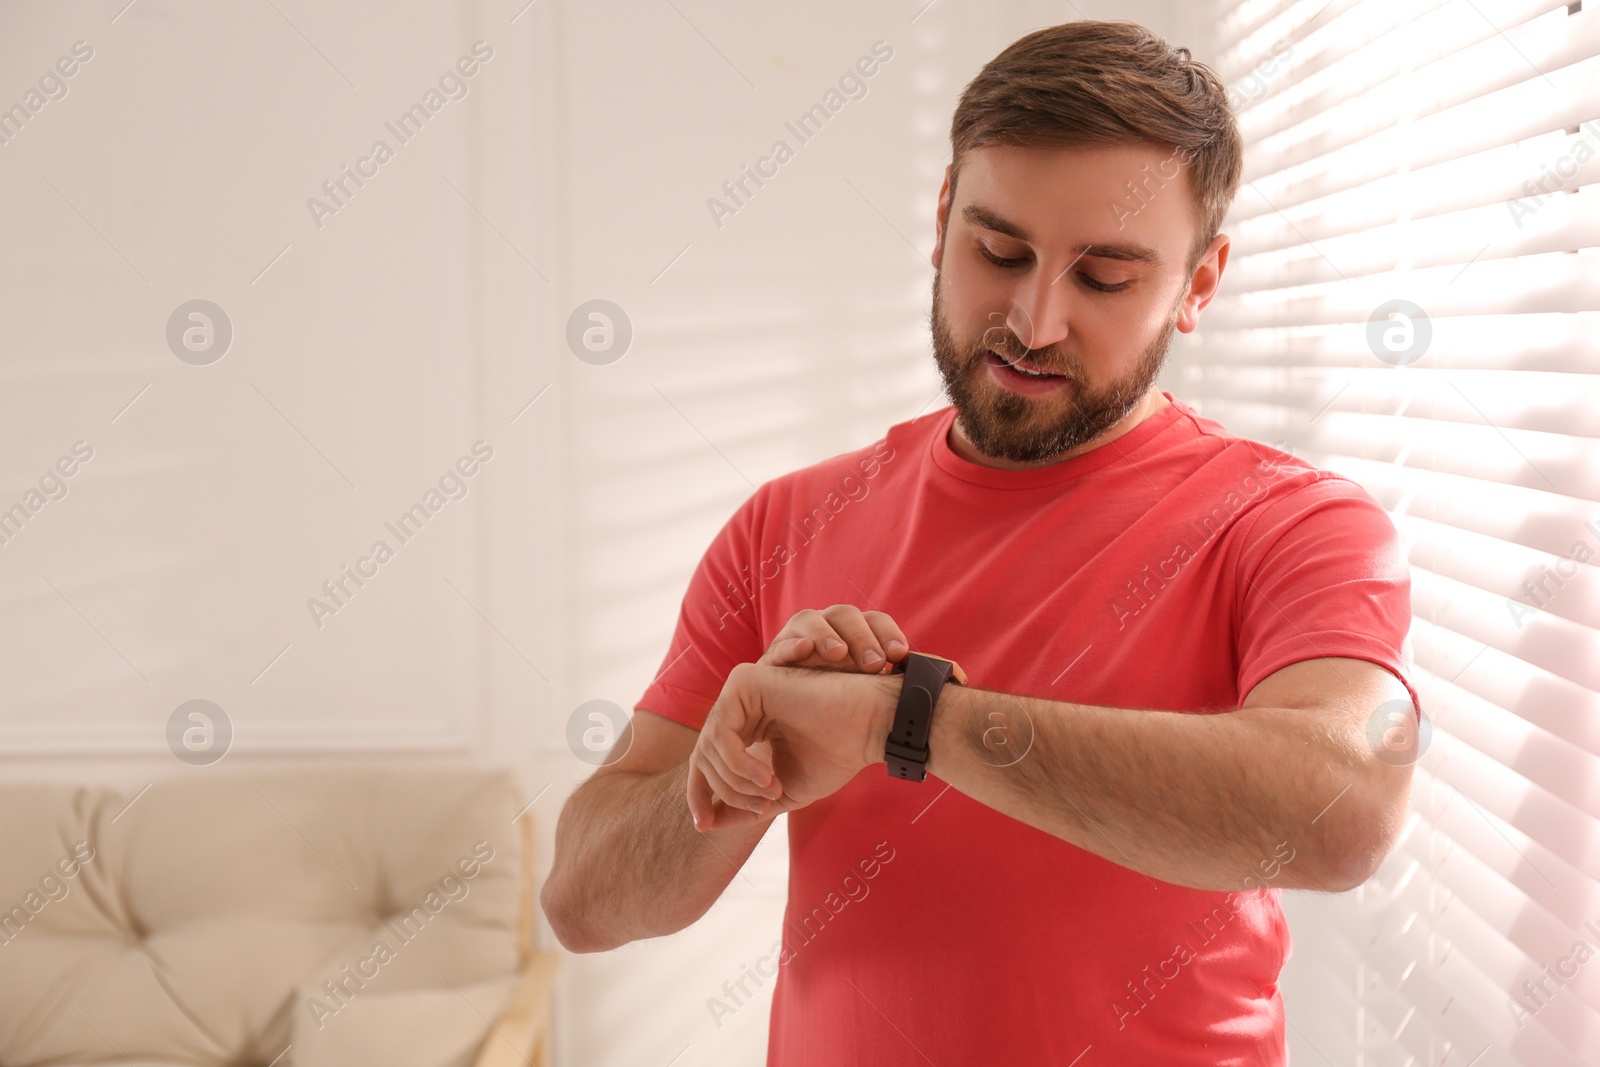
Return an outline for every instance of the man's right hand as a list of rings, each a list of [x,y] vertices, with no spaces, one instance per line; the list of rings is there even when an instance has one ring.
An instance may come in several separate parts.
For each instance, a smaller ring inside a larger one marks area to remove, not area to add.
[[[852,604],[836,604],[823,609],[805,609],[793,614],[757,664],[873,674],[884,673],[909,653],[909,642],[892,618],[880,611],[862,611]],[[769,741],[756,741],[746,751],[772,771],[773,755]],[[760,815],[769,812],[771,802],[761,799]]]
[[[794,614],[757,663],[765,665],[802,667],[871,673],[883,673],[904,658],[910,646],[897,624],[885,613],[878,611],[862,611],[852,604],[836,604],[824,609],[804,609]]]

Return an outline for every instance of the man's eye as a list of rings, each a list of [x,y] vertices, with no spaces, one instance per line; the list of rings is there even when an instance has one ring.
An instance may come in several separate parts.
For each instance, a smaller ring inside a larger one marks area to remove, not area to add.
[[[996,265],[1007,268],[1017,267],[1026,262],[1026,257],[1007,258],[996,256],[985,246],[980,245],[980,250],[985,258]]]
[[[1126,281],[1113,284],[1102,283],[1085,273],[1080,272],[1079,277],[1085,284],[1096,291],[1109,293],[1119,291],[1128,287],[1131,283]]]
[[[1078,276],[1082,283],[1094,291],[1109,293],[1117,292],[1127,288],[1131,283],[1126,281],[1118,283],[1103,283],[1087,273],[1079,271]],[[987,260],[1002,268],[1014,268],[1027,263],[1027,257],[1008,258],[996,256],[987,247],[980,244],[980,251]]]

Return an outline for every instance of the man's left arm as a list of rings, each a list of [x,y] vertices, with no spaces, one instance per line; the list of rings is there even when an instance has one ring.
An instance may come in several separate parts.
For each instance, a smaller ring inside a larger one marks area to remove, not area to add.
[[[1362,659],[1322,658],[1291,664],[1262,679],[1238,709],[1208,714],[1097,707],[946,684],[939,698],[931,727],[929,772],[986,806],[1149,877],[1196,888],[1237,890],[1260,884],[1285,842],[1295,858],[1272,879],[1276,886],[1340,891],[1364,883],[1387,852],[1405,817],[1411,775],[1409,764],[1385,759],[1367,738],[1374,713],[1394,700],[1412,706],[1406,687],[1390,671]],[[864,679],[877,684],[869,749],[881,753],[892,721],[899,682]]]
[[[1391,671],[1363,659],[1327,657],[1293,663],[1263,678],[1237,710],[1181,712],[1082,705],[949,684],[943,686],[931,720],[929,772],[963,794],[1008,816],[1156,880],[1197,888],[1234,891],[1262,886],[1342,891],[1365,882],[1391,845],[1405,818],[1418,720],[1408,690]],[[747,802],[767,791],[781,810],[795,810],[841,788],[859,774],[882,766],[903,677],[742,663],[730,676],[698,740],[689,787],[691,811],[703,831],[754,819]],[[745,751],[760,739],[772,742],[776,756],[771,769]],[[1375,714],[1384,729],[1382,745],[1368,740]],[[1397,706],[1407,710],[1391,719],[1385,712]]]

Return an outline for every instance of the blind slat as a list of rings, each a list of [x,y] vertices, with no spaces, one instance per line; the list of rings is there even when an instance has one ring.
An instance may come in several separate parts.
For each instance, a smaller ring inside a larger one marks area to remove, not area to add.
[[[1583,502],[1600,502],[1600,457],[1593,440],[1512,428],[1503,432],[1491,424],[1431,423],[1424,419],[1333,411],[1311,422],[1312,414],[1303,409],[1265,405],[1245,400],[1207,400],[1206,414],[1239,433],[1266,441],[1288,441],[1297,453],[1316,463],[1323,457],[1343,456],[1387,462],[1399,467],[1443,472],[1535,489],[1559,490]]]
[[[1389,217],[1347,234],[1318,218],[1296,220],[1275,214],[1258,226],[1242,230],[1235,254],[1241,287],[1283,289],[1344,281],[1355,274],[1371,275],[1394,271],[1446,266],[1461,267],[1551,253],[1561,253],[1600,245],[1600,190],[1593,187],[1536,199],[1520,189],[1491,203],[1446,213],[1432,213],[1435,204],[1389,205]],[[1577,170],[1575,180],[1593,182],[1600,174],[1600,154]],[[1523,171],[1522,181],[1538,171]]]
[[[1323,373],[1297,375],[1289,382],[1281,369],[1254,365],[1223,368],[1213,374],[1213,382],[1225,383],[1231,395],[1296,411],[1365,415],[1481,425],[1486,421],[1494,426],[1600,440],[1600,396],[1600,383],[1593,374],[1447,370],[1419,363],[1398,375],[1393,368],[1343,368]]]
[[[1423,308],[1435,331],[1427,351],[1448,352],[1438,332],[1444,319],[1458,316],[1457,328],[1471,329],[1471,317],[1479,315],[1590,311],[1600,305],[1600,249],[1585,248],[1572,253],[1549,253],[1508,260],[1488,259],[1479,263],[1430,266],[1362,275],[1345,272],[1340,280],[1291,287],[1220,294],[1207,309],[1217,330],[1330,323],[1348,324],[1360,330],[1364,342],[1368,320],[1378,307],[1400,295]]]
[[[1445,576],[1413,568],[1412,593],[1414,614],[1448,627],[1591,690],[1600,688],[1600,649],[1595,632],[1546,613],[1517,626],[1499,598]]]
[[[1423,618],[1415,618],[1411,634],[1417,667],[1446,684],[1490,703],[1591,754],[1600,756],[1600,694],[1554,675],[1509,654]]]
[[[1449,352],[1448,366],[1464,368],[1592,373],[1600,347],[1600,312],[1586,310],[1573,312],[1478,315],[1460,320],[1444,319],[1433,322],[1435,349]],[[1228,329],[1215,336],[1195,334],[1188,340],[1192,351],[1207,357],[1207,366],[1191,368],[1209,374],[1227,374],[1234,365],[1268,365],[1287,370],[1313,368],[1389,370],[1374,359],[1364,328],[1351,329],[1351,322]],[[1434,365],[1426,355],[1420,365]]]

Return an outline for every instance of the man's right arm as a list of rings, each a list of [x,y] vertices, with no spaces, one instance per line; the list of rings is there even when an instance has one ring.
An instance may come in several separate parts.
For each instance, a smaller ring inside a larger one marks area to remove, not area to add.
[[[686,928],[705,914],[746,862],[780,810],[768,802],[768,814],[748,824],[699,832],[687,804],[687,772],[699,731],[641,708],[618,743],[624,755],[602,766],[568,798],[557,825],[554,862],[540,900],[560,944],[576,953],[607,951],[638,939],[662,936]],[[803,609],[792,616],[757,663],[880,674],[907,654],[910,641],[888,614],[841,603],[822,609]]]
[[[686,773],[698,731],[641,708],[618,743],[626,746],[624,756],[601,767],[567,799],[558,821],[553,864],[540,899],[558,941],[571,952],[603,952],[639,939],[661,936],[681,930],[705,914],[735,876],[776,817],[775,812],[752,824],[702,833],[695,828],[687,803]]]

